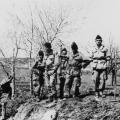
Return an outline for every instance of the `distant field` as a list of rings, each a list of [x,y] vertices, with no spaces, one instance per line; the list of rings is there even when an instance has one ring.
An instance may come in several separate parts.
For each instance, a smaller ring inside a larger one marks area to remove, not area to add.
[[[30,86],[30,70],[27,68],[16,68],[16,87],[21,89],[25,89],[29,90]],[[83,72],[81,79],[82,79],[81,82],[81,90],[88,89],[92,89],[90,88],[94,89],[94,85],[92,79],[92,73],[91,73],[87,71],[88,72]],[[6,77],[6,75],[2,68],[0,66],[0,81]],[[107,83],[107,85],[108,87],[111,83],[111,75],[109,75],[109,78],[106,83]],[[117,76],[117,82],[119,88],[120,85],[120,75]]]

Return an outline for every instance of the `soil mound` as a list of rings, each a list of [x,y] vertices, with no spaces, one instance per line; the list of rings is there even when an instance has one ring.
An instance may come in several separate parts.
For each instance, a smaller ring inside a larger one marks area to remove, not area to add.
[[[13,118],[10,118],[10,120],[56,120],[57,116],[57,110],[54,108],[50,106],[48,106],[48,107],[36,102],[37,103],[26,103],[22,105],[18,108],[18,112],[16,114]]]
[[[92,96],[87,96],[83,98],[72,98],[65,100],[59,101],[56,103],[46,103],[45,101],[39,102],[26,103],[22,105],[18,108],[18,111],[12,119],[9,120],[120,120],[120,106],[119,102],[116,103],[108,101],[108,100],[101,99],[100,101],[96,101],[94,97]]]

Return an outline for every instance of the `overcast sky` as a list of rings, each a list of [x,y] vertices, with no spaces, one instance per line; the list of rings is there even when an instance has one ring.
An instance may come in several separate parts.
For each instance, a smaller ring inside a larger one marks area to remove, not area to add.
[[[72,41],[76,41],[79,45],[79,49],[83,51],[83,53],[86,53],[85,49],[88,45],[93,43],[95,38],[97,34],[100,34],[103,38],[105,44],[107,45],[109,36],[111,35],[116,45],[120,47],[119,43],[120,39],[120,13],[119,15],[120,7],[120,0],[0,0],[0,48],[2,48],[5,52],[7,57],[12,55],[12,51],[13,45],[11,41],[7,38],[8,30],[9,32],[12,26],[11,17],[12,14],[17,14],[21,16],[25,14],[27,14],[27,10],[29,5],[32,6],[36,5],[42,9],[48,9],[48,10],[52,9],[56,11],[60,9],[62,9],[66,10],[69,16],[69,21],[71,21],[68,32],[67,33],[63,35],[62,39],[64,40],[66,44],[70,45]],[[21,51],[20,56],[22,56],[23,55]]]

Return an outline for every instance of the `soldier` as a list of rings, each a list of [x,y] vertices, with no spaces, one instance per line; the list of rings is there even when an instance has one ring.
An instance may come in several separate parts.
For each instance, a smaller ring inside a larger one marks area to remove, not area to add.
[[[39,100],[41,99],[40,96],[41,98],[40,92],[41,94],[42,88],[44,85],[44,78],[45,66],[43,60],[44,55],[43,51],[39,51],[38,56],[39,57],[32,69],[33,75],[34,75],[33,78],[34,92],[35,96],[37,96]]]
[[[77,44],[74,42],[73,42],[71,46],[73,54],[69,62],[69,65],[66,77],[67,77],[65,84],[65,92],[64,94],[65,98],[70,97],[72,95],[72,97],[76,97],[79,96],[79,88],[81,84],[81,70],[82,66],[83,58],[81,54],[82,53],[79,53]],[[72,93],[71,92],[71,88],[73,89]]]
[[[8,94],[8,96],[11,100],[12,94],[12,87],[11,86],[13,77],[7,73],[7,78],[3,79],[0,83],[0,96],[1,98],[3,94]]]
[[[56,71],[57,69],[55,63],[55,55],[53,53],[52,46],[51,48],[51,43],[47,42],[44,44],[45,48],[45,80],[47,84],[48,88],[48,93],[49,91],[48,95],[49,93],[48,98],[49,96],[49,102],[51,102],[55,100],[55,102],[57,98],[56,85]]]
[[[98,98],[100,96],[104,97],[103,92],[105,89],[105,82],[107,78],[107,73],[106,75],[107,68],[106,70],[107,66],[107,60],[109,60],[109,56],[107,54],[108,49],[102,44],[102,37],[99,35],[97,35],[95,40],[96,44],[96,45],[93,50],[92,52],[92,56],[91,57],[93,61],[91,66],[92,66],[93,69],[92,78],[95,84],[95,90],[96,98]]]
[[[58,94],[60,99],[63,99],[64,92],[63,94],[64,90],[64,86],[66,78],[66,70],[68,63],[69,57],[68,59],[67,53],[67,49],[65,48],[64,47],[61,51],[61,53],[59,57],[59,67],[57,72],[58,76],[58,80],[57,78],[58,82],[58,90],[59,94]]]

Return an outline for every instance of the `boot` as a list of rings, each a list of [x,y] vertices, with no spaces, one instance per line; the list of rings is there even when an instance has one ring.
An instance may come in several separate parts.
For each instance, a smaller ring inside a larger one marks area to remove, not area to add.
[[[47,103],[53,102],[53,96],[49,96],[48,99]]]
[[[104,96],[103,91],[101,91],[99,92],[100,96],[100,97],[105,98],[105,94]]]
[[[96,101],[100,101],[99,96],[99,92],[96,92],[95,95],[95,99]]]

